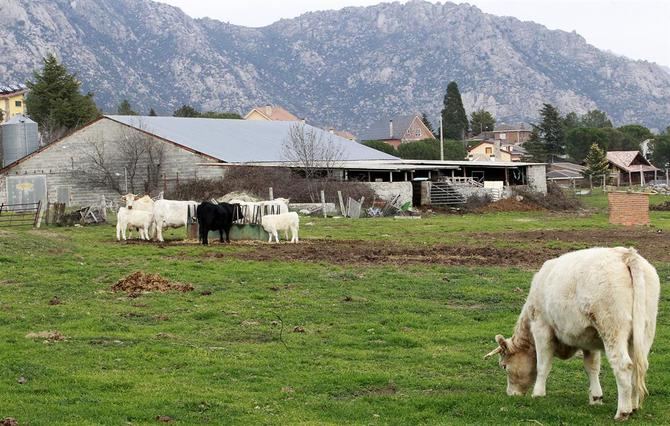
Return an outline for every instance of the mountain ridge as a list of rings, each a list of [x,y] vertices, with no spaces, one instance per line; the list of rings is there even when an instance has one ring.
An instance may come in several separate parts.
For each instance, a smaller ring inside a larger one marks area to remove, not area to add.
[[[277,103],[311,122],[359,131],[376,119],[401,113],[426,112],[436,120],[448,81],[457,80],[467,112],[484,107],[495,114],[499,122],[534,122],[543,101],[554,104],[564,113],[572,111],[580,113],[596,108],[606,111],[617,124],[638,122],[653,128],[666,128],[670,120],[670,74],[657,64],[625,58],[596,49],[576,33],[550,29],[533,22],[487,14],[472,5],[437,4],[416,0],[404,4],[384,3],[367,7],[349,7],[334,11],[310,12],[293,19],[282,19],[266,27],[250,28],[206,18],[194,19],[172,6],[147,0],[0,0],[0,74],[9,80],[26,81],[46,53],[54,53],[82,80],[84,89],[94,91],[97,103],[106,111],[114,111],[121,100],[127,97],[136,110],[169,113],[185,103],[203,110],[228,110],[244,113],[252,106]]]

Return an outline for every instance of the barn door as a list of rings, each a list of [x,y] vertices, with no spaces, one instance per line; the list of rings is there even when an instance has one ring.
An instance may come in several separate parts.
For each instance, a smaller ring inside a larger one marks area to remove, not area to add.
[[[46,175],[24,175],[22,176],[7,176],[6,181],[8,204],[19,204],[36,203],[40,200],[44,205],[47,201],[47,196]]]

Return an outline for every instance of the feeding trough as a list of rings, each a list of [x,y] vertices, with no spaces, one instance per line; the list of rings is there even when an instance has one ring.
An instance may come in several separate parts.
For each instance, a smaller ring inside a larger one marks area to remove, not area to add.
[[[243,206],[243,211],[244,219],[237,220],[231,227],[229,238],[231,241],[248,240],[257,240],[266,241],[269,239],[269,235],[260,224],[262,213],[260,210],[252,212],[247,212],[246,206]],[[189,213],[187,227],[187,232],[190,239],[199,239],[199,229],[195,212],[189,206]],[[211,241],[218,241],[220,237],[219,230],[213,230],[208,233],[208,239]]]

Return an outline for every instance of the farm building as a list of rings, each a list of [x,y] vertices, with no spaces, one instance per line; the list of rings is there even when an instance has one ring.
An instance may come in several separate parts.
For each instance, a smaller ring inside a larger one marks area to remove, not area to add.
[[[70,205],[85,205],[98,202],[103,194],[108,200],[126,192],[141,193],[168,190],[177,183],[197,178],[211,179],[225,177],[226,170],[237,165],[269,166],[299,169],[295,161],[290,161],[283,151],[292,129],[300,125],[305,133],[329,142],[342,153],[337,162],[324,158],[313,158],[314,168],[328,168],[337,178],[372,182],[375,189],[384,192],[384,188],[401,189],[411,197],[421,181],[451,180],[481,186],[485,180],[499,181],[509,186],[528,185],[542,192],[546,191],[545,165],[515,162],[439,161],[421,161],[403,160],[300,122],[234,120],[164,117],[110,116],[103,117],[47,146],[42,147],[0,169],[0,201],[7,203],[42,200],[64,202]]]
[[[656,179],[659,170],[654,166],[638,151],[608,151],[606,155],[610,168],[610,177],[615,180],[617,185],[642,185]]]

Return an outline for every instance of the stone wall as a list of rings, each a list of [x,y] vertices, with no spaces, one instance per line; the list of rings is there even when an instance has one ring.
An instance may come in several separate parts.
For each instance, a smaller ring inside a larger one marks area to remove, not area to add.
[[[386,201],[392,201],[397,195],[401,195],[397,204],[402,205],[408,202],[412,203],[413,193],[412,182],[369,182],[368,185],[374,190],[378,197]]]
[[[629,226],[638,225],[649,225],[649,195],[644,193],[608,192],[609,218],[609,222],[613,224]]]
[[[197,163],[216,163],[214,159],[191,151],[161,139],[146,135],[139,131],[106,118],[103,118],[76,132],[29,156],[17,165],[0,175],[0,200],[6,203],[8,199],[7,188],[7,176],[24,175],[46,175],[48,202],[56,202],[58,190],[69,189],[71,206],[83,206],[99,202],[103,194],[108,199],[117,199],[121,193],[111,188],[99,185],[86,173],[92,170],[91,158],[95,146],[104,148],[104,157],[108,162],[107,168],[120,180],[121,192],[125,192],[124,163],[120,161],[119,144],[120,138],[133,137],[150,138],[163,148],[163,158],[160,167],[159,190],[165,182],[173,183],[178,179],[205,178],[210,179],[224,176],[221,167],[198,166]],[[135,179],[135,188],[129,187],[129,192],[143,193],[147,178],[149,161],[145,158],[140,158]]]

